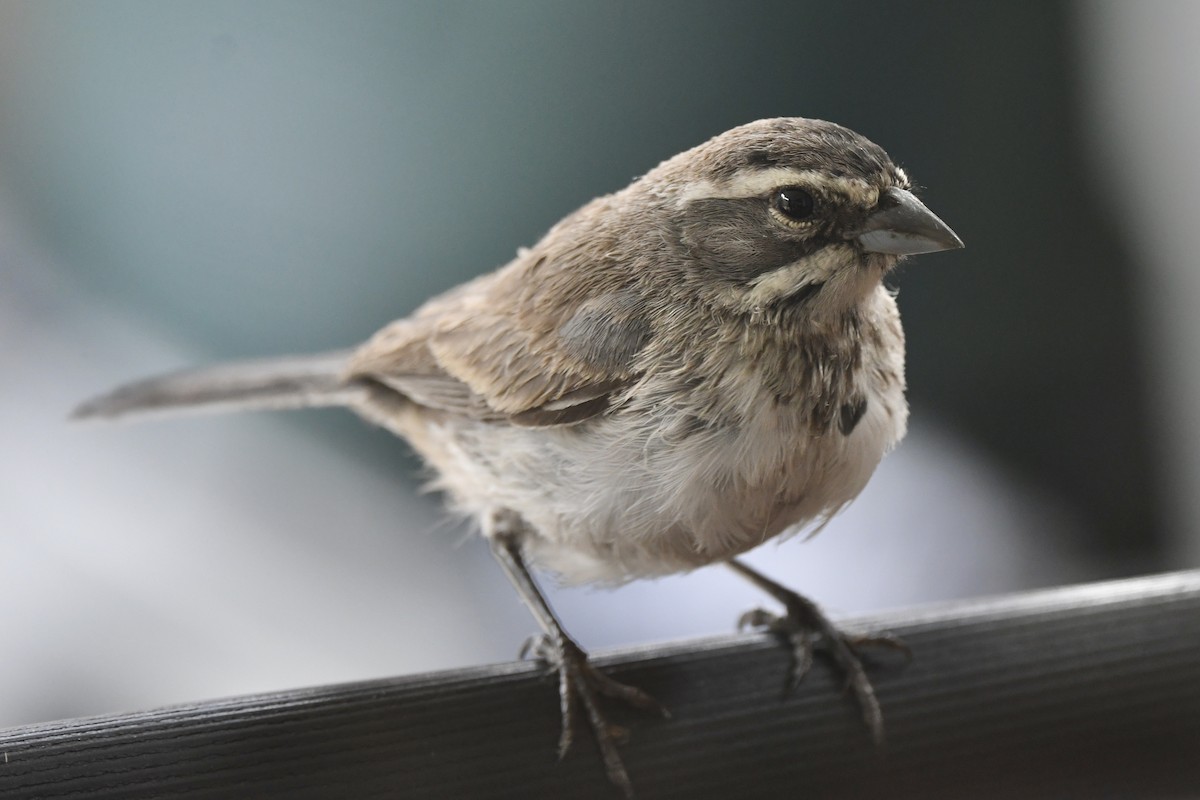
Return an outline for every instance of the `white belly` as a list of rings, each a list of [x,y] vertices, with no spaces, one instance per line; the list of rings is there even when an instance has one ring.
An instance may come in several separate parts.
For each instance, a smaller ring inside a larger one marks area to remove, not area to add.
[[[847,437],[837,428],[815,437],[797,410],[774,405],[768,397],[742,396],[738,404],[751,410],[740,425],[699,427],[683,408],[638,405],[635,400],[614,413],[571,427],[531,429],[457,419],[426,423],[426,443],[439,453],[432,459],[442,475],[438,482],[462,510],[482,519],[501,506],[519,513],[535,531],[525,550],[537,565],[558,573],[566,582],[613,582],[692,569],[738,555],[775,536],[825,522],[861,491],[881,458],[904,435],[907,413],[901,379],[858,388],[868,400],[865,414]],[[753,383],[742,387],[754,395]]]

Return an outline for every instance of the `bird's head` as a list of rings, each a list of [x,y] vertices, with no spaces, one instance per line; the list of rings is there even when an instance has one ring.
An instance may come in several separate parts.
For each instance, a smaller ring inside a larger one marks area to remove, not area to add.
[[[844,310],[878,287],[883,277],[903,256],[963,247],[960,238],[912,193],[909,178],[880,147],[856,133],[830,122],[798,118],[760,120],[726,132],[659,165],[630,189],[641,192],[669,218],[669,236],[682,246],[681,257],[693,285],[705,286],[714,303],[752,312],[783,303],[803,306],[815,313]]]

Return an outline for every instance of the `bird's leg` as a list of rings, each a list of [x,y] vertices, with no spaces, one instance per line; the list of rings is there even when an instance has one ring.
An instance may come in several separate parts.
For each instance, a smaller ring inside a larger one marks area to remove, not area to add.
[[[651,696],[639,689],[616,681],[591,665],[585,652],[567,633],[535,582],[522,554],[520,542],[526,530],[524,522],[514,514],[504,512],[493,516],[489,539],[493,555],[542,629],[542,633],[528,641],[522,652],[537,655],[558,673],[561,711],[561,731],[558,750],[561,759],[571,745],[578,715],[581,706],[597,742],[609,779],[628,796],[632,797],[632,786],[615,744],[628,733],[624,729],[610,724],[600,710],[599,696],[615,698],[635,707],[667,715],[666,710]]]
[[[882,714],[876,695],[856,650],[865,646],[883,646],[910,656],[908,648],[898,639],[889,635],[853,636],[843,633],[813,602],[781,585],[736,559],[730,559],[727,563],[735,571],[765,591],[785,606],[787,614],[779,616],[760,608],[744,613],[739,621],[739,627],[751,626],[769,630],[785,638],[792,648],[792,662],[787,679],[786,690],[792,691],[811,667],[815,637],[823,643],[846,679],[846,687],[854,693],[873,741],[877,744],[883,744],[884,734]]]

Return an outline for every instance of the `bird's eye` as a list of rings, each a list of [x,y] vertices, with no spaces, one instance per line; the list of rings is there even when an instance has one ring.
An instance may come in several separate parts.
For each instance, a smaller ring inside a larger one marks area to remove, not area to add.
[[[799,187],[786,187],[776,191],[772,200],[773,208],[788,220],[798,222],[805,221],[813,216],[815,209],[815,200],[809,192]]]

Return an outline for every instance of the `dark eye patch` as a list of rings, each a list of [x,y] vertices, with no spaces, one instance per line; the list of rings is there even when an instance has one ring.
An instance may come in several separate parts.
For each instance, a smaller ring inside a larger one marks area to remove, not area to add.
[[[675,221],[682,241],[692,252],[696,264],[709,268],[733,282],[747,282],[762,274],[776,270],[812,253],[834,240],[819,224],[815,230],[801,232],[788,230],[770,217],[767,197],[746,198],[708,198],[692,201],[679,211]]]

